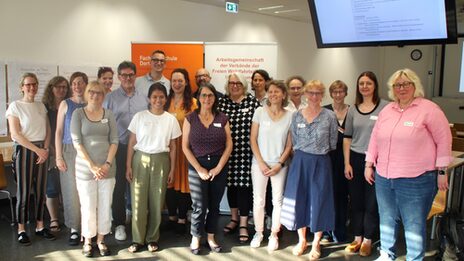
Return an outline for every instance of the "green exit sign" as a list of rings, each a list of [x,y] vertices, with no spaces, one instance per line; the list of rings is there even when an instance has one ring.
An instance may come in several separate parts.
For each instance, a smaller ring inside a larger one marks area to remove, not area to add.
[[[226,2],[226,12],[233,13],[238,13],[238,4],[236,3],[230,2]]]

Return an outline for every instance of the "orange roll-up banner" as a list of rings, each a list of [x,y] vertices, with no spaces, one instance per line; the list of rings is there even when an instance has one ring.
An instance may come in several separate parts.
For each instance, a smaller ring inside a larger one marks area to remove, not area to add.
[[[166,55],[166,67],[163,73],[164,76],[170,79],[171,73],[175,68],[184,68],[189,72],[191,88],[194,92],[197,88],[195,81],[195,77],[196,70],[203,67],[204,61],[204,46],[203,42],[131,42],[131,52],[132,62],[135,63],[137,70],[137,76],[146,75],[150,70],[151,53],[156,50],[162,50]]]

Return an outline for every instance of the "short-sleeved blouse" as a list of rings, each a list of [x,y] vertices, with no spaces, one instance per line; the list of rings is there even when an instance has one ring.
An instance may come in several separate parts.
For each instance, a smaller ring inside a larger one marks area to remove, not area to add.
[[[229,121],[233,143],[233,150],[229,159],[228,186],[239,187],[249,187],[252,185],[251,180],[251,171],[252,153],[249,140],[251,128],[252,118],[256,108],[260,107],[260,104],[258,100],[249,93],[240,103],[236,103],[228,96],[220,97],[218,109],[229,117]]]
[[[323,107],[320,113],[310,124],[305,119],[300,110],[293,115],[291,126],[293,149],[313,154],[322,155],[336,149],[338,134],[338,122],[335,113]]]
[[[189,136],[190,148],[195,157],[197,158],[209,155],[214,156],[221,156],[225,150],[226,144],[226,136],[225,127],[228,121],[227,116],[223,113],[219,112],[219,113],[215,115],[213,121],[208,128],[203,125],[200,120],[199,116],[197,112],[193,112],[186,117],[186,119],[190,124],[190,131]]]
[[[104,110],[104,114],[101,120],[97,121],[92,121],[88,119],[83,108],[74,110],[71,121],[71,136],[74,144],[82,144],[90,157],[95,164],[101,165],[105,163],[109,152],[109,148],[111,144],[118,144],[118,132],[115,119],[112,112],[109,110]],[[94,178],[94,176],[90,170],[87,163],[84,158],[77,154],[76,159],[76,178],[83,180],[90,180]],[[113,163],[107,178],[115,178],[116,164]]]
[[[19,119],[20,126],[21,128],[21,132],[25,138],[32,142],[37,141],[43,141],[46,136],[47,116],[47,112],[46,108],[44,104],[40,102],[26,102],[21,100],[17,100],[12,102],[9,106],[5,114],[6,117],[13,116]]]

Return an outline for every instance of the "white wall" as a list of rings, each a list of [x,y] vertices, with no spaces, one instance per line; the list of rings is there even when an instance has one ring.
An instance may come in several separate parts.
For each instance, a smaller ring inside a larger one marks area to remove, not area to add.
[[[130,59],[130,41],[214,41],[237,42],[278,42],[278,73],[273,78],[283,79],[294,74],[302,74],[305,78],[322,80],[327,86],[336,79],[344,80],[350,88],[347,102],[354,101],[354,84],[359,73],[365,70],[371,70],[377,73],[381,86],[382,97],[386,97],[385,82],[393,71],[400,68],[409,67],[416,70],[424,82],[429,82],[428,70],[433,71],[434,46],[419,47],[423,52],[423,58],[418,62],[413,62],[408,56],[413,47],[385,47],[317,49],[311,24],[240,11],[240,14],[227,14],[223,8],[176,0],[44,0],[37,1],[18,0],[0,0],[0,59],[20,61],[84,65],[116,65],[123,60]],[[324,102],[328,102],[330,98],[326,97]]]

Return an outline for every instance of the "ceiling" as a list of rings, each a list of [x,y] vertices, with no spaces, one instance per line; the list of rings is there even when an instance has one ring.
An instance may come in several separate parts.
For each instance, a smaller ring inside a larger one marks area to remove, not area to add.
[[[303,22],[310,23],[311,21],[309,12],[308,1],[306,0],[240,0],[238,11],[245,11],[288,19]],[[225,4],[226,0],[183,0],[185,1],[221,7],[223,7],[225,12]],[[264,10],[259,10],[259,8],[274,7],[276,6],[282,6],[284,7],[275,8]],[[230,2],[234,2],[234,0],[227,0]]]

